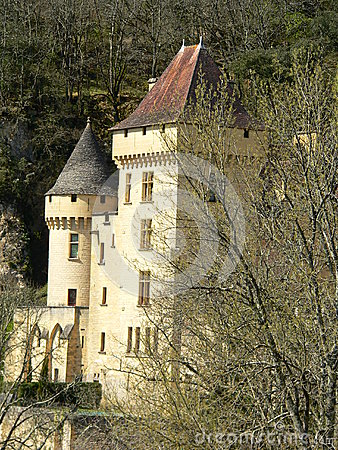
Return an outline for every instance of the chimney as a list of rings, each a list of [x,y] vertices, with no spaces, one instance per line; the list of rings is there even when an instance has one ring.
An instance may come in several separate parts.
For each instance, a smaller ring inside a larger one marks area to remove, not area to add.
[[[148,80],[149,90],[149,91],[151,90],[157,81],[157,78],[151,78]]]

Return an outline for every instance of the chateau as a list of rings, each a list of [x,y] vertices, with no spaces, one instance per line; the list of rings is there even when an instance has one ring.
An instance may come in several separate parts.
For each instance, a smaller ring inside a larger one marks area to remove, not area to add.
[[[72,381],[77,377],[85,381],[96,381],[102,383],[104,389],[123,389],[127,382],[123,369],[127,363],[144,351],[146,345],[156,345],[157,333],[149,318],[152,306],[156,299],[152,265],[152,231],[160,226],[155,212],[171,207],[177,195],[173,174],[177,174],[176,162],[168,147],[168,140],[178,147],[181,137],[179,120],[187,106],[196,100],[196,90],[201,76],[208,87],[216,90],[222,74],[201,43],[193,46],[182,47],[160,78],[149,80],[149,92],[134,112],[127,118],[112,128],[112,157],[118,170],[110,173],[89,121],[79,141],[55,184],[45,195],[45,218],[49,232],[48,301],[39,319],[32,345],[32,367],[38,367],[47,356],[49,377],[53,381]],[[257,135],[250,130],[250,118],[237,99],[234,105],[234,124],[231,130],[232,148],[244,156],[257,146]],[[177,247],[174,229],[170,236],[170,246]],[[171,199],[165,193],[169,182],[171,183]],[[232,94],[232,83],[226,87]],[[33,381],[39,377],[38,372],[33,375]]]

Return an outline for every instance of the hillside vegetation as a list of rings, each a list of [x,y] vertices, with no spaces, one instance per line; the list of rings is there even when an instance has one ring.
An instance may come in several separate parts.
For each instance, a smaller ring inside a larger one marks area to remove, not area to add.
[[[0,203],[4,209],[10,207],[22,221],[23,241],[27,242],[21,269],[34,281],[43,284],[46,280],[47,232],[43,219],[43,196],[53,183],[64,165],[81,133],[88,115],[92,117],[96,133],[104,144],[108,156],[110,139],[108,128],[131,112],[147,90],[147,78],[160,75],[185,40],[186,45],[198,43],[201,34],[210,53],[228,76],[235,78],[240,95],[249,108],[255,112],[256,105],[251,96],[251,80],[259,78],[268,87],[277,70],[281,85],[287,81],[293,52],[297,48],[313,49],[327,76],[334,77],[337,46],[337,3],[333,0],[297,0],[290,2],[283,0],[180,0],[48,0],[0,0],[1,10],[0,35]]]

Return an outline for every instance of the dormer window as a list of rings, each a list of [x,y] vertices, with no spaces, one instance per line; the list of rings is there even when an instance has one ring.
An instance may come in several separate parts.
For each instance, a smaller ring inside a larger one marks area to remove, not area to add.
[[[76,202],[77,200],[77,195],[75,194],[71,194],[71,202]]]

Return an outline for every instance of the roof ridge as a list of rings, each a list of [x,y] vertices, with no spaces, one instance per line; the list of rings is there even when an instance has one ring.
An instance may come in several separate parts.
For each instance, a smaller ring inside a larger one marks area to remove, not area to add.
[[[194,71],[193,69],[192,74],[190,82],[189,87],[184,105],[185,108],[186,106],[187,101],[189,98],[191,93],[193,82],[195,71],[197,68],[201,53],[202,46],[201,48],[200,43],[196,48],[195,52],[197,49],[198,51],[198,55],[196,61]]]

